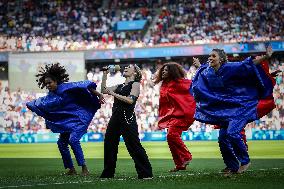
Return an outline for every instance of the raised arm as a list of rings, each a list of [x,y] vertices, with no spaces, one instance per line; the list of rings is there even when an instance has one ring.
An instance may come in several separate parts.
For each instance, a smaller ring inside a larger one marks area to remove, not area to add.
[[[109,73],[108,69],[107,71],[103,71],[103,75],[101,85],[101,92],[104,94],[109,94],[106,92],[106,88],[108,91],[115,91],[115,90],[117,87],[117,85],[110,87],[106,87],[107,74]]]
[[[106,94],[112,95],[113,96],[119,100],[120,100],[128,104],[132,104],[135,103],[135,102],[139,96],[140,92],[140,84],[139,82],[135,82],[132,84],[132,88],[129,96],[125,96],[118,94],[113,91],[108,90],[110,89],[105,89]]]
[[[201,65],[201,64],[198,58],[193,57],[193,65],[198,69]]]
[[[99,99],[99,100],[101,104],[104,104],[105,102],[105,100],[102,93],[99,92],[92,88],[90,89],[91,93],[92,93],[100,98]]]
[[[268,59],[272,56],[273,52],[272,48],[270,45],[266,50],[266,55],[259,56],[257,57],[253,60],[254,64],[258,65],[259,64],[263,61]]]

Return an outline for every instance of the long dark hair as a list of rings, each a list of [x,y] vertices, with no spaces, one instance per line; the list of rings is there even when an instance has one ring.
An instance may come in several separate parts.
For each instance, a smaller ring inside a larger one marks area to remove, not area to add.
[[[170,62],[165,64],[158,70],[157,74],[154,79],[154,84],[156,84],[160,82],[160,81],[168,81],[177,80],[183,78],[185,78],[186,74],[186,73],[181,65],[175,62]],[[165,79],[165,80],[162,78],[162,74],[163,70],[166,66],[168,69],[168,78]]]
[[[45,80],[46,78],[50,78],[55,81],[59,84],[69,81],[69,74],[66,73],[66,69],[58,63],[54,63],[56,64],[51,64],[45,65],[45,66],[40,68],[40,70],[38,74],[36,74],[37,79],[36,80],[38,84],[39,88],[44,89],[42,88],[46,87]]]

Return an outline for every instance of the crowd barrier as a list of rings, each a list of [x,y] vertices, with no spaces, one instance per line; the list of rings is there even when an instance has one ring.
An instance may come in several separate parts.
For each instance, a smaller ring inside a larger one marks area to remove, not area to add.
[[[0,143],[52,143],[56,142],[58,138],[58,134],[50,133],[39,134],[31,133],[0,133]],[[247,139],[252,140],[284,140],[284,130],[257,130],[253,129],[253,130],[247,133]],[[218,140],[218,130],[214,130],[211,132],[196,132],[188,131],[182,133],[182,139],[185,141],[205,141]],[[139,137],[140,137],[141,141],[166,141],[166,132],[148,132],[146,133],[141,133]],[[89,132],[82,137],[81,142],[102,142],[104,139],[104,133],[99,133]],[[121,136],[121,142],[123,139]]]

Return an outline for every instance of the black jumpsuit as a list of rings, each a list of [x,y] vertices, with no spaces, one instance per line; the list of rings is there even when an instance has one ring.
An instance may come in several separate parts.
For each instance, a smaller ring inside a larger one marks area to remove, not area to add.
[[[140,179],[152,177],[152,168],[145,150],[142,146],[139,139],[138,126],[136,121],[136,117],[134,111],[136,101],[132,104],[128,104],[118,99],[114,98],[114,102],[112,111],[112,115],[108,124],[105,136],[104,143],[104,169],[100,177],[103,178],[110,178],[114,177],[116,165],[118,149],[121,134],[122,135],[126,146],[129,153],[134,161],[136,170],[139,178]],[[125,85],[125,84],[118,85],[117,89],[113,92],[125,96],[129,96],[132,88],[133,81]]]

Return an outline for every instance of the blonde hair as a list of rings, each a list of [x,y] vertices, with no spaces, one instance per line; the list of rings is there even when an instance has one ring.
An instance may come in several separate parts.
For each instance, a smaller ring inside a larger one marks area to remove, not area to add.
[[[139,82],[141,81],[142,77],[142,73],[140,68],[135,64],[133,66],[136,74],[134,80],[134,81]]]

